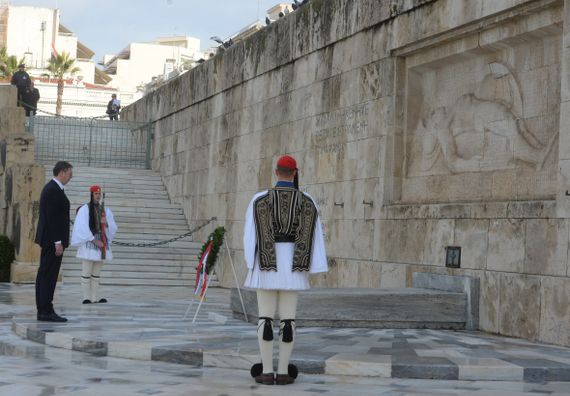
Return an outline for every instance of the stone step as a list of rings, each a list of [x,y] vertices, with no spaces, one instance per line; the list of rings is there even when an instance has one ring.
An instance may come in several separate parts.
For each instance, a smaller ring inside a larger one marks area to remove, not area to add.
[[[144,232],[136,230],[131,230],[121,227],[117,233],[114,239],[121,240],[146,241],[150,242],[154,242],[166,240],[188,233],[188,229],[183,230],[179,230],[163,229],[157,228],[152,230],[148,229]]]
[[[173,204],[165,200],[141,199],[110,199],[105,201],[105,205],[113,210],[115,207],[130,208],[134,210],[141,210],[143,211],[147,209],[152,208],[175,211],[181,211],[181,206]],[[73,205],[70,210],[74,212],[77,208],[77,206],[85,204],[86,202],[82,200],[79,200],[75,202],[70,200]]]
[[[109,278],[101,277],[101,285],[109,285],[132,286],[183,286],[189,288],[189,294],[193,289],[194,285],[190,279],[152,279],[130,278]],[[64,277],[63,283],[76,284],[81,283],[76,277],[70,278]],[[212,283],[212,287],[216,286],[217,282],[213,280]]]
[[[178,262],[183,261],[181,262],[196,261],[200,250],[190,251],[187,253],[182,254],[163,252],[149,253],[139,250],[133,250],[132,248],[128,251],[118,251],[118,249],[113,246],[113,252],[114,258],[112,262],[116,262],[118,260],[130,260],[137,263],[143,263],[148,260],[152,261],[156,261],[157,265],[161,265],[168,266],[171,261]],[[70,251],[65,254],[70,255],[69,260],[66,261],[68,264],[72,262],[71,257],[75,257],[75,251]],[[77,263],[79,263],[81,259],[76,258]]]
[[[147,234],[151,233],[156,234],[162,234],[169,233],[174,235],[178,235],[180,233],[177,231],[182,231],[187,232],[188,226],[181,222],[177,224],[176,223],[172,224],[159,223],[159,224],[147,222],[146,226],[143,222],[136,222],[132,221],[130,222],[124,221],[124,219],[115,217],[115,220],[120,227],[121,232]],[[147,225],[152,224],[152,228]]]
[[[113,211],[119,230],[113,241],[139,244],[162,242],[189,232],[189,227],[180,204],[171,203],[159,173],[148,170],[75,167],[73,180],[66,187],[66,194],[71,201],[70,216],[74,220],[77,207],[86,203],[89,199],[89,187],[94,184],[102,185],[106,193],[105,205]],[[124,246],[113,244],[114,261],[104,264],[102,276],[107,279],[103,282],[120,285],[134,285],[187,286],[194,278],[197,256],[202,245],[192,241],[192,235],[182,239],[153,247]],[[80,281],[81,263],[75,256],[77,249],[72,247],[64,257],[63,264],[64,281],[74,283]],[[51,168],[46,170],[46,177],[51,178]]]
[[[185,215],[181,208],[174,206],[169,208],[163,207],[150,206],[144,207],[138,206],[133,203],[130,206],[123,202],[123,206],[111,204],[107,202],[105,205],[113,211],[113,214],[117,213],[118,215],[137,216],[152,218],[159,216],[166,215],[164,218],[171,219],[179,219]],[[78,207],[86,204],[86,202],[79,201],[77,202],[70,202],[69,212],[74,218]]]
[[[183,268],[190,267],[195,268],[197,263],[197,255],[195,256],[191,256],[174,259],[164,259],[164,260],[148,258],[122,258],[114,257],[112,261],[106,262],[103,266],[105,269],[110,268],[124,268],[126,271],[128,266],[133,266],[133,270],[136,271],[138,266],[143,267],[150,267],[154,268],[158,271],[166,270],[166,268]],[[69,269],[74,268],[81,268],[81,260],[78,258],[74,258],[77,260],[68,260],[65,267]]]
[[[119,267],[110,267],[102,270],[101,275],[102,278],[129,279],[150,279],[173,280],[183,279],[187,280],[191,279],[194,280],[196,271],[188,268],[183,271],[173,271],[169,272],[163,271],[158,272],[142,271],[135,269],[132,271],[126,271]],[[77,277],[79,282],[81,274],[80,269],[75,271],[70,271],[69,275]]]
[[[150,255],[177,254],[186,255],[193,254],[193,252],[199,252],[199,248],[190,245],[194,242],[186,244],[188,246],[176,247],[169,247],[164,245],[153,247],[136,248],[129,246],[112,245],[113,252],[117,254],[128,255],[133,255],[134,258],[141,254]],[[75,255],[76,251],[76,247],[70,247],[68,251],[66,251],[66,255]]]
[[[296,319],[297,325],[317,327],[355,327],[378,328],[418,328],[441,329],[464,329],[466,325],[466,313],[467,297],[464,293],[448,292],[430,289],[407,288],[393,289],[370,289],[341,288],[337,289],[311,289],[300,294]],[[258,317],[257,298],[254,290],[242,289],[241,292],[245,302],[250,323],[257,323]],[[236,288],[231,294],[231,307],[235,318],[243,318],[243,311]]]
[[[160,268],[160,272],[145,272],[146,270],[144,266],[132,265],[114,265],[106,262],[102,271],[103,276],[114,276],[115,273],[130,274],[129,277],[137,278],[139,277],[148,278],[153,276],[157,278],[170,278],[180,276],[189,276],[193,278],[196,273],[196,266],[191,264],[175,267],[173,266]],[[81,276],[81,266],[78,265],[70,268],[66,266],[66,276]],[[155,274],[151,276],[147,274]]]

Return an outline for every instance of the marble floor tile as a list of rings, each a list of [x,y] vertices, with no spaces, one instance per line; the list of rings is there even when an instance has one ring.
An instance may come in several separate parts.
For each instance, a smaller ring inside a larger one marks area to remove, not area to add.
[[[196,394],[217,395],[229,394],[260,395],[268,391],[262,386],[255,384],[249,375],[249,369],[259,358],[255,326],[234,318],[229,309],[229,291],[211,288],[210,304],[204,305],[195,324],[182,319],[187,304],[185,288],[105,288],[112,303],[88,308],[81,307],[79,286],[58,284],[56,310],[68,316],[70,322],[63,324],[37,323],[34,311],[33,285],[18,286],[0,285],[0,316],[0,396],[22,391],[40,395],[59,394],[133,395],[150,394],[159,390],[168,395]],[[357,392],[364,395],[402,395],[406,394],[469,395],[491,394],[502,396],[513,394],[570,394],[570,349],[552,346],[477,332],[397,329],[298,328],[292,360],[302,370],[298,381],[292,386],[271,388],[271,394],[316,394],[345,395]],[[276,339],[274,352],[277,357],[279,343]],[[163,361],[151,361],[154,357]]]

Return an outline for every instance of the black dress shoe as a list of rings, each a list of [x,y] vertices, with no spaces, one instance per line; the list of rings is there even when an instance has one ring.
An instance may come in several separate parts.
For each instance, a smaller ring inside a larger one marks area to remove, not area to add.
[[[62,317],[58,315],[55,313],[52,313],[48,314],[38,314],[37,319],[38,321],[55,322],[68,322],[67,318]]]
[[[107,303],[108,302],[107,299],[103,298],[102,298],[97,302],[102,303]]]
[[[254,378],[256,383],[258,383],[266,385],[274,385],[275,382],[275,378],[273,373],[262,373]]]
[[[93,303],[88,299],[86,299],[82,301],[82,304],[89,304]]]
[[[276,376],[275,383],[278,385],[286,385],[294,383],[295,380],[296,379],[287,374],[277,374]]]

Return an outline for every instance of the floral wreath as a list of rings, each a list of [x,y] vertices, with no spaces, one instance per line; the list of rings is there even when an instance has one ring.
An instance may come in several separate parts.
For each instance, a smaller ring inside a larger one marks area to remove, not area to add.
[[[219,251],[223,243],[224,237],[226,231],[224,227],[220,226],[215,229],[208,237],[201,249],[200,253],[198,256],[198,264],[196,270],[196,277],[194,294],[199,296],[199,298],[203,298],[206,292],[208,281],[208,275],[210,275],[213,270],[216,263]]]
[[[205,253],[208,253],[206,259],[206,273],[210,275],[216,263],[219,251],[223,243],[226,230],[223,226],[218,226],[208,237],[205,243],[204,243],[198,256],[199,261],[203,261]]]

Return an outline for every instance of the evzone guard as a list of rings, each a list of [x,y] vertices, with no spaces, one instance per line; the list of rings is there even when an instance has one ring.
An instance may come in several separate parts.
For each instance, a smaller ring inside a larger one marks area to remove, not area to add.
[[[255,194],[247,209],[244,231],[244,251],[248,272],[244,287],[257,289],[257,295],[259,315],[257,333],[262,363],[254,365],[251,370],[251,374],[257,383],[268,385],[284,385],[293,383],[297,375],[297,368],[289,363],[295,339],[295,318],[299,291],[310,289],[309,275],[328,271],[323,231],[316,204],[309,195],[298,189],[298,171],[295,159],[290,156],[282,156],[277,162],[275,172],[277,182],[274,188]],[[279,315],[279,357],[276,375],[273,366],[273,325],[276,309]]]
[[[83,297],[83,304],[98,303],[105,303],[108,301],[104,298],[98,299],[98,291],[100,280],[100,274],[103,264],[113,258],[110,246],[113,239],[117,231],[117,228],[112,211],[104,206],[101,188],[97,185],[90,186],[90,202],[78,208],[73,228],[71,244],[78,247],[76,256],[82,260],[82,271],[81,278]]]

